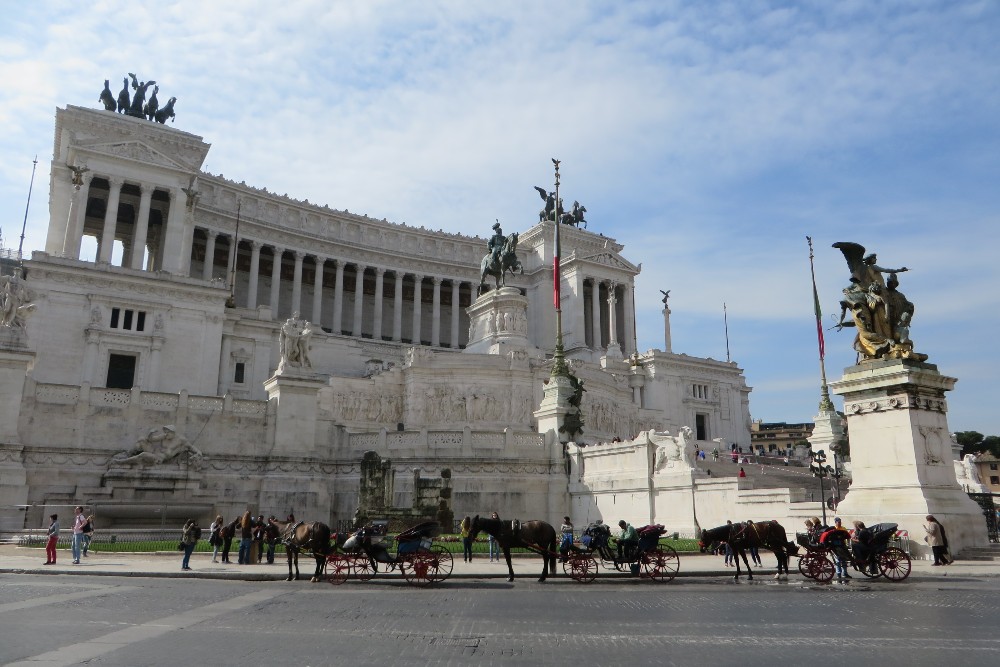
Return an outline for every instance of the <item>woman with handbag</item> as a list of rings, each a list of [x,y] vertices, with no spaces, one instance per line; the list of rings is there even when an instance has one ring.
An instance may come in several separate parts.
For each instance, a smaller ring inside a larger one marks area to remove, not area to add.
[[[182,537],[179,546],[183,551],[182,570],[192,570],[189,566],[189,561],[192,554],[197,543],[200,530],[195,519],[189,519],[185,524],[182,530]]]

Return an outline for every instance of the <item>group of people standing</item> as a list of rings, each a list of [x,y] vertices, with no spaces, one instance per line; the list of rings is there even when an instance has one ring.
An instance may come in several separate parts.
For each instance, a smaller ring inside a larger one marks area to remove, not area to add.
[[[93,515],[85,516],[83,507],[77,506],[74,510],[74,520],[72,531],[71,551],[73,559],[73,564],[80,564],[82,556],[87,558],[94,531]],[[60,531],[60,525],[58,519],[58,514],[51,514],[50,523],[47,530],[46,553],[46,559],[45,565],[55,565],[57,557],[56,547],[59,539]]]

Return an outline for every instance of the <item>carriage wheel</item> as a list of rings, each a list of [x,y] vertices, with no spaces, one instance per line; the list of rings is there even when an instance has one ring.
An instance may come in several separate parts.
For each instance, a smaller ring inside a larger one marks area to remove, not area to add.
[[[882,573],[888,579],[895,582],[905,580],[910,574],[912,565],[910,557],[902,550],[894,547],[890,547],[879,556],[879,563]]]
[[[679,557],[676,551],[668,545],[661,544],[656,548],[643,553],[640,558],[640,562],[646,576],[654,581],[665,583],[674,579],[679,570]]]
[[[352,568],[355,576],[362,581],[369,581],[374,577],[377,571],[371,559],[365,554],[358,554],[353,557],[353,561]]]
[[[811,559],[809,567],[812,578],[821,583],[829,582],[833,577],[835,573],[835,568],[834,564],[827,556],[818,554]]]
[[[430,551],[434,559],[433,576],[433,581],[443,581],[449,577],[453,570],[454,561],[453,556],[447,548],[440,544],[435,544],[431,546]]]
[[[350,558],[342,554],[330,554],[327,558],[325,569],[327,576],[327,581],[332,584],[337,585],[346,582],[352,566]]]
[[[591,583],[596,577],[598,566],[597,562],[591,554],[569,554],[566,561],[563,562],[564,573],[575,581],[582,583]]]
[[[882,574],[879,563],[878,557],[874,557],[874,561],[863,561],[855,564],[855,569],[868,579],[876,579],[883,575]]]
[[[812,558],[811,554],[807,553],[799,558],[798,567],[800,573],[804,576],[808,578],[812,577],[810,570],[810,562]]]
[[[400,557],[398,565],[405,579],[410,585],[419,586],[426,586],[432,583],[435,579],[433,578],[436,572],[436,557],[428,551],[419,551]]]

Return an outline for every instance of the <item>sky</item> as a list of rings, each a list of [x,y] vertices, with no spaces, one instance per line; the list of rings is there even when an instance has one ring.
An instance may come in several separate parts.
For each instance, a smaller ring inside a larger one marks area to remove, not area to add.
[[[855,363],[852,330],[831,330],[850,272],[834,241],[860,242],[887,268],[908,267],[899,288],[916,306],[910,338],[942,373],[960,380],[948,397],[950,430],[1000,434],[997,338],[1000,322],[1000,1],[691,2],[459,1],[128,2],[124,1],[10,3],[0,24],[0,219],[4,246],[16,248],[27,205],[33,158],[39,156],[23,245],[28,252],[44,248],[55,108],[75,105],[96,108],[105,78],[116,95],[126,71],[158,82],[160,101],[177,96],[175,126],[213,144],[204,170],[292,197],[410,225],[487,237],[495,217],[510,231],[531,228],[542,203],[532,186],[553,189],[552,157],[560,158],[562,198],[586,205],[589,228],[624,243],[623,256],[643,268],[636,280],[638,348],[664,348],[660,290],[670,290],[673,352],[736,362],[746,372],[752,417],[767,422],[811,422],[818,409],[820,377],[807,236],[814,240],[815,270],[826,333],[826,373],[831,382]]]

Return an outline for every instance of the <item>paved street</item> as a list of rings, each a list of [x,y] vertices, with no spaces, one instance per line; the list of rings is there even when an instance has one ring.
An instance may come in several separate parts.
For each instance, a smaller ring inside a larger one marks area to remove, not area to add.
[[[688,578],[661,586],[638,580],[600,580],[586,587],[561,578],[542,584],[529,580],[459,578],[432,589],[412,588],[397,578],[332,586],[325,583],[76,575],[0,574],[0,663],[34,665],[236,665],[259,664],[315,665],[556,665],[585,664],[728,665],[801,664],[807,660],[887,665],[996,664],[1000,659],[996,622],[1000,608],[1000,581],[958,576],[936,579],[922,578],[900,584],[856,582],[849,586],[815,586],[795,574],[787,584],[764,578],[738,585],[725,578]]]

